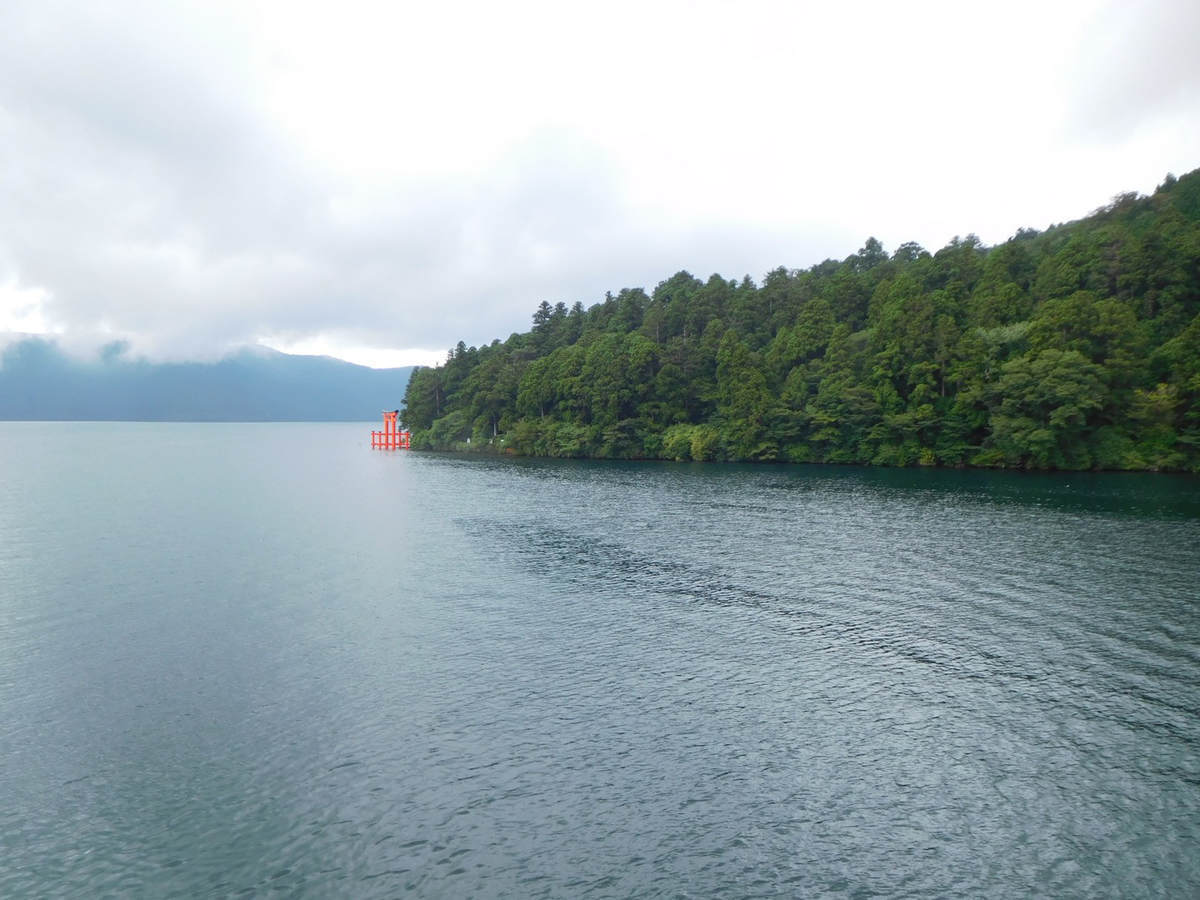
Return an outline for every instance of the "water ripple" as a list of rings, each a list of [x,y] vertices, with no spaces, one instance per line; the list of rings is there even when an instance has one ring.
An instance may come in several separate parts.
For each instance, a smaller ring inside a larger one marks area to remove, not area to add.
[[[610,465],[367,453],[353,427],[292,426],[287,452],[274,451],[262,426],[94,426],[83,459],[42,428],[0,430],[0,501],[0,889],[0,896],[804,896],[1185,896],[1200,892],[1200,558],[1200,490],[1194,481],[837,469]]]

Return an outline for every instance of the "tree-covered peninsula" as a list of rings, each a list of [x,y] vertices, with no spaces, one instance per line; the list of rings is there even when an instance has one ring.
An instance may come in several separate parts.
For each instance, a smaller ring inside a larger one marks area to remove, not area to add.
[[[1151,197],[1123,194],[1085,219],[1038,232],[1024,229],[1003,244],[987,248],[971,235],[932,253],[910,242],[889,253],[874,239],[842,261],[828,260],[805,270],[775,269],[757,283],[678,272],[652,289],[627,288],[593,306],[540,303],[530,331],[477,348],[458,343],[442,366],[418,369],[409,381],[402,415],[417,448],[507,452],[540,456],[992,466],[1055,469],[1200,470],[1200,174],[1200,169],[1178,179],[1169,176]]]

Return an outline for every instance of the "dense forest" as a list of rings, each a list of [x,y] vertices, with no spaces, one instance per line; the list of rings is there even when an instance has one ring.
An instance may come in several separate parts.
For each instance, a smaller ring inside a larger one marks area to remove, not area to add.
[[[815,462],[1071,469],[1200,470],[1200,174],[1199,170],[1177,179],[1170,175],[1151,197],[1123,194],[1085,219],[1044,230],[1021,230],[1005,243],[987,248],[972,234],[933,253],[907,242],[889,255],[875,238],[843,261],[828,260],[805,270],[775,269],[757,283],[678,272],[652,289],[627,288],[593,306],[540,303],[530,331],[477,348],[458,343],[442,366],[416,369],[409,383],[402,415],[417,448],[504,452],[542,456]]]

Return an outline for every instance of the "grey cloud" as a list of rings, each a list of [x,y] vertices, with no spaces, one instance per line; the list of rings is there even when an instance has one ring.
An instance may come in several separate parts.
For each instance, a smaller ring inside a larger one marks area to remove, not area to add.
[[[9,15],[0,63],[4,180],[0,184],[0,256],[25,283],[51,290],[50,315],[73,331],[111,330],[156,355],[207,356],[267,333],[293,339],[329,331],[358,342],[447,348],[460,339],[479,344],[527,326],[529,314],[540,299],[594,302],[618,282],[652,284],[669,275],[667,260],[694,267],[744,257],[751,235],[736,237],[711,228],[663,237],[633,219],[611,163],[600,150],[567,132],[541,131],[517,143],[484,174],[383,188],[364,197],[309,166],[236,91],[236,60],[216,79],[208,71],[223,60],[193,52],[177,62],[171,35],[132,33],[130,17],[66,23],[27,9],[22,18]],[[757,242],[760,251],[775,249],[770,240]]]
[[[313,169],[238,96],[232,78],[209,76],[219,57],[186,58],[176,65],[175,44],[156,44],[131,17],[73,20],[60,8],[11,8],[0,24],[0,122],[4,173],[0,186],[0,259],[25,283],[51,291],[50,316],[73,330],[110,329],[157,353],[205,355],[268,333],[297,336],[327,330],[398,346],[447,346],[466,334],[481,340],[522,326],[540,294],[595,290],[580,272],[575,248],[613,260],[629,250],[618,191],[602,156],[561,136],[536,135],[514,149],[485,179],[417,183],[363,198],[338,196],[344,188]],[[348,216],[338,212],[339,204],[357,210]]]
[[[3,126],[0,236],[3,258],[23,282],[48,288],[53,294],[51,313],[71,327],[93,328],[103,323],[136,333],[183,331],[187,320],[221,312],[232,299],[241,307],[274,281],[286,283],[295,265],[270,274],[272,257],[296,249],[318,199],[308,182],[290,170],[288,159],[228,87],[209,77],[195,61],[176,61],[179,46],[154,46],[144,33],[139,41],[132,17],[100,19],[10,7],[0,25],[0,108]],[[248,274],[250,282],[227,297],[201,297],[196,292],[229,285]],[[222,331],[201,321],[199,331]]]
[[[1195,49],[1200,32],[1200,4],[1186,0],[1152,0],[1144,3],[1114,3],[1090,21],[1081,22],[1074,51],[1078,59],[1071,77],[1076,89],[1069,106],[1069,129],[1085,140],[1127,138],[1142,127],[1167,116],[1182,114],[1200,117],[1200,53]]]

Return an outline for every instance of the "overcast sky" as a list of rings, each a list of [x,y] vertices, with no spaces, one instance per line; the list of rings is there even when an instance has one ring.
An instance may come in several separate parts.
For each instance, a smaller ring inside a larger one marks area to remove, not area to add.
[[[1120,191],[1151,192],[1165,175],[1200,168],[1200,4],[1194,0],[1127,2],[884,3],[720,2],[487,3],[75,2],[0,3],[0,332],[50,332],[79,348],[120,337],[151,358],[212,358],[246,343],[334,355],[375,366],[434,362],[460,339],[475,345],[527,329],[538,301],[597,303],[607,290],[653,285],[679,270],[758,278],[777,265],[800,268],[855,252],[873,234],[890,250],[911,239],[933,250],[970,231],[996,244],[1023,226],[1041,228],[1085,215]]]

